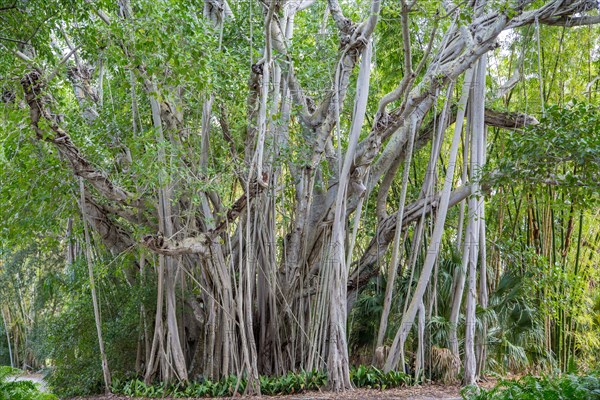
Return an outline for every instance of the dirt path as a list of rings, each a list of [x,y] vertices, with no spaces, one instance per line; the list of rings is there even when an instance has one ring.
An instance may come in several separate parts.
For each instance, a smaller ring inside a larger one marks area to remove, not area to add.
[[[15,381],[24,381],[26,380],[31,381],[40,385],[40,387],[43,391],[47,391],[47,385],[45,381],[44,382],[43,377],[41,374],[37,374],[33,373],[35,374],[24,374],[17,376],[13,377],[9,377],[8,380]]]
[[[439,399],[454,400],[460,400],[460,388],[456,386],[425,385],[421,386],[384,390],[384,391],[372,389],[358,389],[340,394],[328,392],[309,392],[295,395],[275,396],[247,397],[246,399],[257,400],[283,399],[292,400],[331,400],[335,399],[348,400],[371,399],[382,400],[435,400]],[[123,396],[109,395],[71,399],[72,400],[129,400],[133,398]],[[234,399],[240,399],[239,396]]]

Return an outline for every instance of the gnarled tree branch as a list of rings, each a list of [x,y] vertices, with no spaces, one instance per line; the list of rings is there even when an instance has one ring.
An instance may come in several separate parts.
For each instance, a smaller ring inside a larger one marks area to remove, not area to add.
[[[21,82],[30,111],[31,125],[38,138],[54,144],[62,155],[68,160],[75,175],[83,177],[103,195],[108,199],[120,202],[125,202],[133,200],[132,194],[112,182],[105,173],[94,167],[83,155],[73,142],[68,134],[59,125],[58,118],[51,113],[47,104],[49,100],[43,93],[45,83],[39,70],[33,70],[24,77]],[[42,120],[50,127],[51,132],[47,132],[39,125]]]
[[[147,235],[142,238],[141,244],[156,253],[164,255],[173,256],[188,254],[198,254],[204,256],[210,256],[210,240],[207,235],[201,234],[195,237],[190,237],[179,240],[173,240],[165,238],[161,233],[156,235]]]

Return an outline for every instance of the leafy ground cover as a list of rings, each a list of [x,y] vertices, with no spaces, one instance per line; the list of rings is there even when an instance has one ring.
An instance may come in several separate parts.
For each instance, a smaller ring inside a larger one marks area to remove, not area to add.
[[[272,400],[276,399],[301,400],[325,400],[342,399],[346,400],[363,399],[392,400],[390,399],[419,400],[432,400],[436,399],[455,400],[460,400],[460,389],[458,386],[436,385],[429,384],[420,386],[409,386],[384,390],[376,389],[356,389],[342,393],[335,393],[323,391],[309,391],[301,393],[287,395],[265,396],[254,396],[249,399],[259,399]],[[113,395],[102,395],[90,397],[78,397],[69,400],[131,400],[132,397],[121,395],[111,394]],[[213,399],[215,400],[223,398],[202,398],[208,400]],[[136,398],[136,400],[140,400],[142,398]]]
[[[58,398],[52,394],[41,391],[39,385],[29,380],[19,380],[11,379],[22,373],[20,370],[4,366],[0,366],[0,400],[58,400]]]
[[[167,396],[175,398],[208,397],[218,397],[242,395],[246,389],[247,382],[245,378],[239,379],[233,375],[225,379],[218,381],[204,380],[183,385],[159,383],[155,384],[146,384],[140,379],[125,381],[115,380],[112,387],[113,393],[137,397],[160,398]],[[310,372],[290,373],[281,377],[274,377],[260,376],[261,394],[270,396],[302,393],[306,391],[321,391],[327,386],[327,373],[320,371],[308,371]],[[412,377],[404,373],[397,371],[384,372],[377,368],[370,366],[360,366],[351,370],[351,379],[354,386],[358,388],[377,389],[384,390],[409,385]]]
[[[368,367],[360,367],[353,370],[352,379],[357,389],[341,394],[324,391],[325,383],[322,373],[302,373],[274,379],[262,378],[260,382],[267,383],[263,390],[263,396],[251,398],[278,399],[401,399],[422,400],[439,399],[490,400],[591,400],[600,399],[600,376],[597,372],[585,375],[564,374],[566,375],[526,376],[516,380],[501,379],[497,383],[493,380],[479,387],[467,387],[461,391],[458,386],[448,385],[435,385],[431,384],[408,386],[409,380],[396,387],[392,383],[386,383],[386,379],[394,380],[395,374],[386,374],[376,368]],[[117,394],[71,399],[75,400],[126,400],[134,398],[190,398],[194,397],[213,398],[211,393],[201,396],[191,390],[187,392],[181,388],[179,392],[158,385],[148,386],[138,381],[130,381],[124,385],[122,390]],[[232,385],[230,379],[215,383],[211,383],[214,387]],[[230,391],[224,396],[230,396],[235,392]],[[198,385],[190,385],[189,388],[198,388]],[[133,392],[135,387],[139,392]],[[190,397],[184,396],[188,393]]]
[[[567,374],[559,376],[553,375],[549,375],[540,377],[526,376],[518,380],[501,380],[494,388],[487,390],[481,390],[476,388],[470,387],[464,389],[462,394],[464,399],[473,400],[512,400],[514,399],[525,400],[593,400],[600,399],[600,374],[596,373],[580,376],[571,374]]]

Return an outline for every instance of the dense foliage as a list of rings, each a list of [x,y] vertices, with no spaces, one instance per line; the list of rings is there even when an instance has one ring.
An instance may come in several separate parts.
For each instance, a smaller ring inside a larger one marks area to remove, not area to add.
[[[492,389],[488,390],[482,390],[475,388],[465,388],[463,391],[463,398],[471,400],[511,400],[515,399],[524,400],[553,400],[557,399],[572,400],[593,400],[600,399],[600,377],[597,373],[583,376],[568,374],[563,376],[550,375],[539,377],[527,376],[515,381],[513,380],[503,380]]]

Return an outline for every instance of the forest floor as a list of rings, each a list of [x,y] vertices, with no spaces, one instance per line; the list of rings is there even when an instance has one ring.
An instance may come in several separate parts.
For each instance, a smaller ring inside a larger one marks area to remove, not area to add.
[[[343,399],[350,400],[369,399],[390,400],[394,399],[411,400],[434,400],[438,399],[455,400],[461,399],[459,386],[427,385],[415,386],[393,389],[380,390],[372,389],[356,389],[342,394],[329,392],[308,392],[294,395],[276,396],[263,396],[247,397],[247,399],[258,399],[267,400],[272,399],[303,400],[324,400]],[[100,395],[102,396],[84,397],[75,398],[70,400],[130,400],[130,397],[113,395]]]
[[[272,399],[293,400],[331,400],[335,399],[348,400],[370,399],[381,400],[434,400],[438,399],[453,400],[461,400],[460,391],[461,387],[457,385],[425,384],[418,386],[411,386],[399,388],[382,390],[374,389],[356,389],[342,394],[324,391],[320,392],[307,392],[299,394],[275,396],[258,396],[246,397],[246,399],[253,400],[268,400]],[[132,400],[132,397],[111,394],[109,395],[101,395],[72,398],[68,400]],[[15,379],[18,380],[30,380],[42,385],[44,391],[47,387],[42,375],[38,374],[25,374]],[[495,385],[496,379],[488,376],[484,381],[480,382],[480,387],[488,389]],[[224,400],[222,396],[221,398],[213,398],[212,400]],[[134,398],[137,400],[145,400],[142,398]],[[208,398],[202,398],[202,400],[211,400]],[[239,396],[233,398],[237,399],[242,398]],[[165,398],[165,400],[170,400],[170,398]]]

